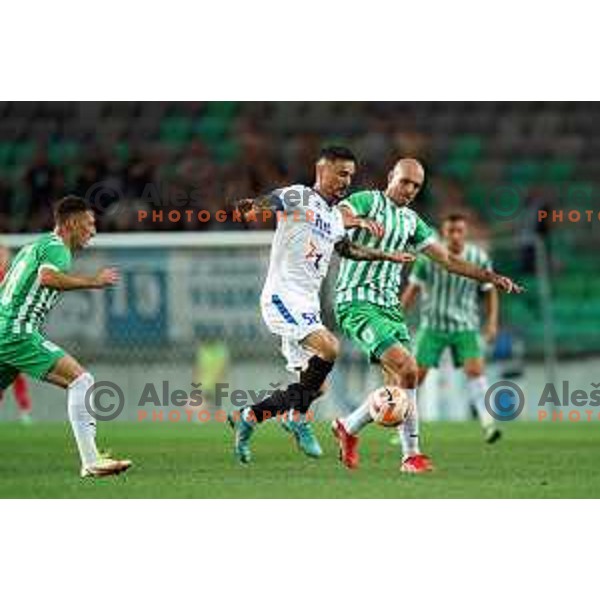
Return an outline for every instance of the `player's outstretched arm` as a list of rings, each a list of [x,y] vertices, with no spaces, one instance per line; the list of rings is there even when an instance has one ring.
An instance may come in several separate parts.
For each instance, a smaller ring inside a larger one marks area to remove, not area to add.
[[[89,289],[100,289],[118,284],[119,279],[119,274],[117,270],[112,268],[105,268],[98,271],[95,276],[77,275],[72,275],[64,273],[48,268],[41,268],[39,275],[40,284],[46,287],[62,291],[67,291]]]
[[[498,315],[499,303],[497,290],[495,288],[491,288],[484,293],[484,306],[485,322],[482,331],[485,340],[489,343],[493,342],[497,335],[498,325]]]
[[[481,268],[476,265],[448,252],[447,248],[438,242],[434,242],[422,250],[428,257],[442,265],[450,272],[485,283],[491,283],[498,289],[507,293],[522,293],[524,289],[509,278],[501,275],[491,270]]]
[[[356,244],[346,237],[344,238],[335,245],[335,249],[340,256],[354,260],[361,261],[385,261],[401,263],[411,263],[415,261],[415,256],[409,253],[390,253],[374,248],[367,247]]]

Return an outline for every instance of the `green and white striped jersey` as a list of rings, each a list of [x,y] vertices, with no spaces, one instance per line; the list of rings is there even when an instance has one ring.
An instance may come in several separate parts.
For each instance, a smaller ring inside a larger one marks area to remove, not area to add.
[[[385,227],[385,235],[381,238],[377,238],[365,230],[357,229],[350,230],[349,235],[351,241],[361,245],[393,253],[404,251],[410,245],[417,252],[434,241],[434,232],[414,211],[407,207],[399,207],[381,191],[364,191],[353,194],[338,205],[342,207],[348,207],[356,215],[377,221]],[[398,296],[401,283],[402,264],[383,261],[370,262],[366,261],[358,261],[342,258],[337,280],[335,301],[338,305],[343,303],[365,301],[378,305],[390,307],[400,304]]]
[[[408,281],[421,287],[421,300],[420,325],[433,330],[448,333],[467,331],[478,331],[480,327],[480,317],[479,296],[480,292],[489,290],[493,287],[491,283],[483,284],[475,280],[450,273],[443,267],[425,256],[420,256],[414,264]],[[477,246],[469,243],[465,245],[461,258],[477,265],[481,268],[492,269],[491,262],[487,254]]]
[[[71,252],[60,237],[53,233],[44,235],[34,242],[22,248],[13,261],[0,288],[0,334],[5,335],[30,334],[39,329],[45,320],[48,313],[57,303],[61,295],[59,291],[42,286],[39,281],[39,272],[44,267],[66,273],[71,269],[72,257]]]

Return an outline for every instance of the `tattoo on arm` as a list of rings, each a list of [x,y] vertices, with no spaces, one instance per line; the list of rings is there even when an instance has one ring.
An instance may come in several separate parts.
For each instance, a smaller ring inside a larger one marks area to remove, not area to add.
[[[358,261],[388,261],[394,259],[393,255],[389,253],[380,250],[359,245],[353,242],[348,238],[344,238],[335,245],[335,250],[343,257]]]

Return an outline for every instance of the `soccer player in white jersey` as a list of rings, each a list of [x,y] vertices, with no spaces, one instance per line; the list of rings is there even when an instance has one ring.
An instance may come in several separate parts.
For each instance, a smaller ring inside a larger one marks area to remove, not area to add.
[[[235,419],[235,454],[243,464],[251,460],[250,439],[256,428],[257,423],[293,410],[305,415],[311,404],[322,392],[323,385],[338,355],[339,343],[335,336],[322,324],[319,295],[322,282],[327,273],[333,251],[358,261],[412,262],[415,256],[405,253],[391,253],[359,246],[348,239],[345,230],[351,228],[365,230],[375,237],[383,235],[383,227],[368,219],[341,214],[335,205],[346,196],[356,169],[356,159],[348,149],[341,147],[330,147],[323,150],[316,164],[316,182],[313,188],[302,185],[295,185],[277,190],[270,195],[269,205],[278,211],[278,224],[272,246],[269,270],[261,297],[262,317],[270,331],[281,338],[282,350],[288,369],[299,372],[299,381],[282,390],[278,390],[258,404],[243,409],[239,419]],[[304,418],[297,423],[289,421],[300,447],[310,456],[319,456],[320,450],[309,424]],[[244,200],[237,205],[246,214],[260,207],[257,201]]]
[[[400,468],[403,472],[420,473],[432,470],[432,461],[420,450],[417,405],[416,401],[417,367],[410,349],[410,339],[398,297],[401,283],[401,265],[391,264],[366,266],[348,257],[341,261],[336,290],[336,317],[341,330],[374,361],[381,366],[384,385],[400,387],[405,390],[413,406],[410,416],[398,429],[403,455]],[[366,218],[375,220],[385,228],[384,236],[374,237],[367,231],[354,230],[350,234],[353,241],[387,252],[402,252],[409,244],[453,273],[485,283],[489,283],[506,292],[521,292],[521,288],[508,278],[469,262],[449,252],[446,246],[436,240],[430,227],[409,207],[423,186],[425,173],[421,164],[413,159],[401,159],[390,173],[386,190],[359,192],[340,203],[339,208],[348,218]],[[372,419],[369,412],[369,405],[367,400],[346,418],[333,421],[333,432],[339,443],[341,461],[347,468],[357,468],[359,463],[358,434]]]
[[[485,374],[484,349],[481,333],[486,343],[490,343],[496,338],[498,318],[498,293],[491,283],[482,284],[450,273],[438,264],[424,256],[420,256],[412,269],[408,285],[402,296],[401,303],[405,310],[409,310],[421,295],[420,323],[415,342],[415,354],[418,370],[418,385],[422,384],[430,368],[437,368],[445,348],[450,348],[455,368],[464,368],[468,401],[477,414],[487,443],[494,443],[500,439],[502,433],[485,407],[485,396],[489,383]],[[446,216],[441,227],[442,240],[450,253],[486,269],[491,269],[491,262],[486,252],[473,243],[467,242],[468,230],[467,217],[459,213]],[[481,304],[485,315],[483,326],[480,321]]]

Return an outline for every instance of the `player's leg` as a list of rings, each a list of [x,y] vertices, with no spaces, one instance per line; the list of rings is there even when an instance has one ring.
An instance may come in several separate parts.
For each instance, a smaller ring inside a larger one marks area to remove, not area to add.
[[[130,460],[118,460],[101,456],[96,447],[96,420],[93,413],[94,376],[86,370],[71,356],[63,354],[52,366],[43,378],[47,381],[67,390],[69,419],[79,452],[82,466],[82,476],[100,477],[118,474],[128,469],[131,465]]]
[[[30,397],[28,385],[25,376],[20,374],[14,379],[13,388],[15,399],[19,412],[19,417],[23,423],[27,423],[31,422],[32,403]]]
[[[490,385],[485,372],[485,362],[481,351],[477,333],[462,335],[460,340],[455,344],[456,350],[456,363],[462,363],[466,380],[466,386],[468,402],[475,410],[483,431],[485,441],[491,444],[500,440],[502,434],[494,419],[485,406],[485,397]]]
[[[419,444],[419,418],[416,398],[417,390],[409,390],[409,394],[414,401],[414,410],[411,417],[398,427],[397,443],[403,448],[403,470],[412,472],[423,470],[428,470],[431,465],[428,458],[417,458],[421,456]],[[415,358],[417,366],[416,389],[422,384],[430,368],[436,368],[439,364],[440,358],[447,343],[444,336],[426,328],[420,328],[415,339]],[[399,369],[401,365],[396,365],[392,363],[388,366],[388,370]],[[409,379],[406,385],[412,383]]]
[[[380,361],[385,385],[401,387],[405,390],[412,404],[412,409],[409,415],[398,428],[398,433],[403,453],[401,467],[402,472],[419,473],[434,469],[431,460],[421,452],[420,443],[419,420],[417,397],[418,369],[416,361],[404,345],[397,344],[383,354]]]
[[[11,386],[19,374],[19,370],[10,365],[4,362],[0,358],[0,402],[3,400],[5,391],[7,389]],[[0,348],[0,356],[3,354]]]
[[[11,341],[12,354],[10,363],[15,369],[36,379],[48,382],[67,390],[69,420],[75,437],[82,464],[82,476],[101,476],[115,474],[124,470],[130,466],[130,461],[116,461],[99,456],[95,445],[96,423],[86,404],[92,402],[94,378],[76,360],[55,344],[47,340],[39,332]]]
[[[339,347],[337,340],[320,322],[318,307],[311,307],[283,299],[279,295],[265,300],[262,305],[262,316],[271,332],[283,339],[282,349],[288,363],[288,369],[293,371],[299,367],[303,369],[298,382],[291,384],[284,390],[277,390],[258,404],[243,409],[234,424],[235,436],[235,454],[242,463],[251,461],[250,440],[258,423],[293,410],[305,415],[314,400],[320,395],[322,386],[333,366]],[[285,350],[286,340],[296,342],[289,347],[303,348],[306,360],[297,363]]]
[[[409,336],[401,310],[397,307],[381,307],[366,303],[337,306],[336,316],[341,329],[349,337],[366,353],[381,365],[385,385],[402,387],[406,390],[410,400],[414,405],[414,418],[407,419],[406,435],[402,437],[403,447],[408,456],[420,456],[420,450],[418,446],[418,421],[416,413],[416,394],[417,374],[416,363],[406,348],[409,342]],[[359,462],[358,449],[358,433],[373,420],[370,415],[368,402],[366,399],[359,407],[344,419],[339,419],[333,422],[333,432],[339,443],[341,460],[348,468],[356,468]],[[408,446],[406,440],[411,441]]]
[[[306,367],[302,372],[298,382],[291,384],[284,390],[277,390],[270,396],[259,403],[245,409],[244,413],[255,422],[260,422],[293,409],[305,414],[315,399],[320,395],[322,386],[332,369],[339,350],[339,344],[334,335],[324,327],[310,334],[301,342],[303,346],[311,349],[314,353],[310,358]]]
[[[283,340],[284,353],[288,358],[288,364],[298,362],[305,366],[299,372],[299,381],[306,383],[311,374],[312,358],[317,356],[321,359],[333,363],[339,354],[339,343],[336,337],[326,329],[320,329],[310,334],[299,343],[288,339]],[[309,406],[305,406],[300,410],[290,410],[286,419],[282,420],[283,427],[293,434],[299,449],[312,458],[318,458],[322,456],[323,452],[315,433],[311,421],[311,417],[313,413],[309,413]],[[324,394],[327,382],[323,381],[314,397],[313,402]]]

